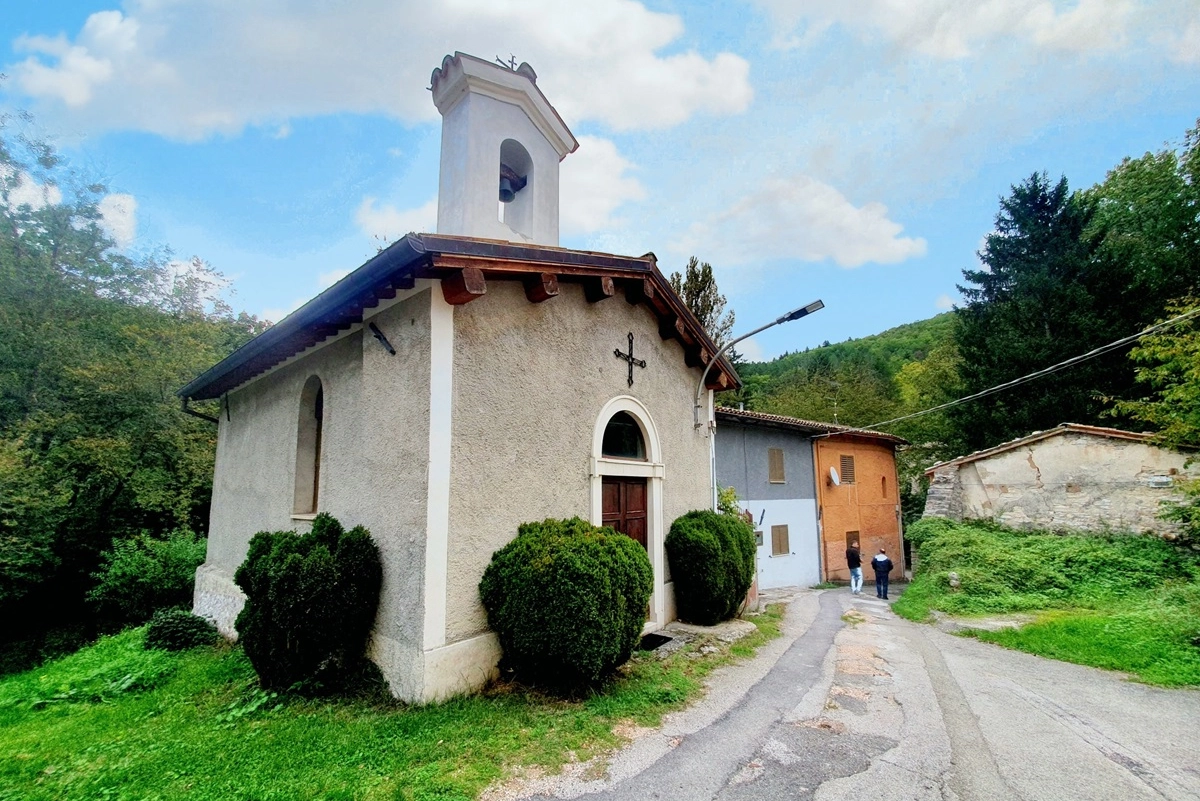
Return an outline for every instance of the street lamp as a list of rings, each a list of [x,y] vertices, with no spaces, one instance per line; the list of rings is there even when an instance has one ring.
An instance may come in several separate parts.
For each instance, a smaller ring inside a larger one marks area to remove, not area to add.
[[[702,405],[702,395],[704,390],[706,378],[713,364],[728,350],[736,344],[765,330],[777,325],[799,319],[823,308],[825,304],[819,299],[807,305],[793,310],[773,321],[726,343],[706,365],[699,382],[694,405],[694,428],[701,428],[700,413]]]
[[[712,365],[728,350],[737,343],[776,325],[796,320],[824,308],[824,303],[819,299],[807,305],[793,310],[773,321],[735,339],[722,346],[707,364],[701,376],[697,389],[694,406],[694,429],[700,429],[700,412],[706,377]],[[709,434],[710,480],[712,496],[712,508],[715,512],[718,507],[716,468],[715,438]]]

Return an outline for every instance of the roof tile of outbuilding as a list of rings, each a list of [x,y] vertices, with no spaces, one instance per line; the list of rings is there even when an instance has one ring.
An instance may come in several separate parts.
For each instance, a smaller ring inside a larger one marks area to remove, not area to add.
[[[727,420],[753,424],[761,424],[802,433],[822,436],[831,435],[850,435],[879,440],[899,445],[907,445],[908,441],[898,436],[866,429],[857,428],[824,422],[806,420],[787,416],[718,406],[715,411],[719,423],[723,417]]]
[[[1147,432],[1132,432],[1119,429],[1074,423],[1064,423],[1054,428],[1035,432],[1000,444],[933,465],[925,470],[926,476],[931,476],[940,469],[969,463],[1018,448],[1022,446],[1063,434],[1073,433],[1106,438],[1142,442],[1147,442],[1153,439],[1154,434]]]

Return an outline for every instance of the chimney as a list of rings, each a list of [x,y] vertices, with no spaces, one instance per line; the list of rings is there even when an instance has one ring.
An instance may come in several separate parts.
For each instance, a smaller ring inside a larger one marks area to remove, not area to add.
[[[512,68],[458,52],[445,58],[431,76],[432,99],[443,117],[437,224],[437,233],[557,246],[559,225],[559,162],[579,146],[573,135],[536,85],[536,75],[528,63]]]

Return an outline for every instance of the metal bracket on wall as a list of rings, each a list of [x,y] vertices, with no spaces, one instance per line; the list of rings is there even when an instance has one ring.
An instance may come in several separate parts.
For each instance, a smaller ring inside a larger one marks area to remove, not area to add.
[[[396,351],[386,337],[375,324],[374,322],[370,322],[368,327],[375,339],[379,341],[386,351],[391,355],[396,355]]]

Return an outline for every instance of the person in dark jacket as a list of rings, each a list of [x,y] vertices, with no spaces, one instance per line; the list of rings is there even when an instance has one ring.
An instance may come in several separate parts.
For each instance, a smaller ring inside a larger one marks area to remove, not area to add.
[[[881,548],[878,554],[875,555],[871,561],[871,565],[875,573],[877,596],[882,599],[888,599],[888,594],[889,574],[893,567],[892,561],[887,557],[885,549]]]
[[[861,558],[859,548],[859,543],[856,541],[851,543],[846,550],[846,559],[850,572],[850,587],[853,595],[861,594],[862,580]]]

